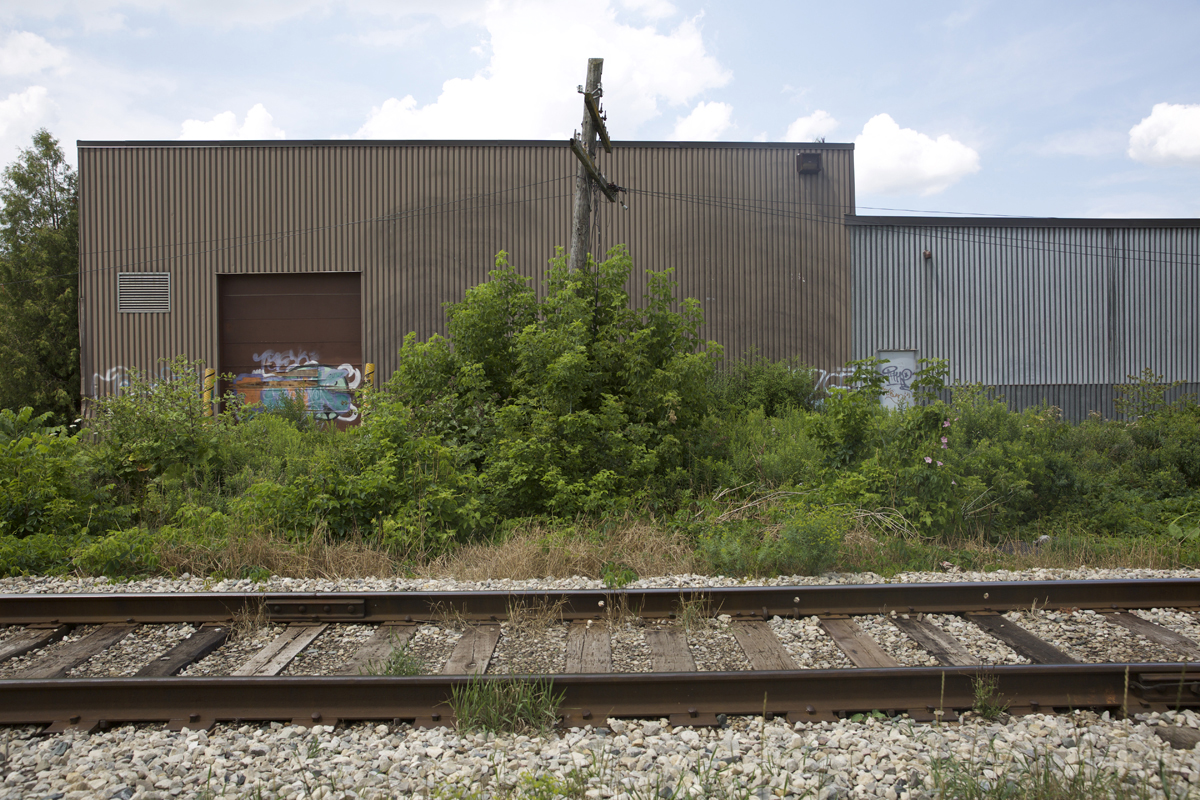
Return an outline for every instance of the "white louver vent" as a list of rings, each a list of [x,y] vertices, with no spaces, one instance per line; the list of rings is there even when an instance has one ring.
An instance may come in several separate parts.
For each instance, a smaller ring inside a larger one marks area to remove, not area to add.
[[[120,313],[167,313],[171,311],[171,286],[170,273],[165,272],[157,273],[138,272],[140,273],[118,273],[118,309]]]

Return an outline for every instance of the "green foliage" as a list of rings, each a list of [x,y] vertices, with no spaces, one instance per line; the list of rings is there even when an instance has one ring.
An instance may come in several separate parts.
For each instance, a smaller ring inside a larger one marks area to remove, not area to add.
[[[439,439],[456,471],[472,464],[488,507],[504,518],[547,513],[560,516],[611,511],[615,502],[663,496],[687,484],[687,454],[711,406],[710,379],[721,348],[698,337],[702,316],[696,301],[688,299],[675,312],[669,273],[648,273],[644,306],[632,309],[625,289],[633,264],[621,247],[601,261],[570,272],[562,254],[551,262],[542,301],[500,256],[488,282],[470,290],[463,302],[448,307],[450,341],[436,337],[423,343],[407,337],[400,355],[400,366],[382,395],[411,408],[415,427]]]
[[[543,732],[555,726],[558,720],[558,709],[565,697],[565,691],[555,693],[552,680],[519,680],[473,677],[464,682],[453,686],[449,702],[457,721],[458,728],[465,731],[478,730],[500,733],[528,733]]]
[[[848,366],[853,368],[847,387],[834,387],[829,390],[820,415],[813,417],[812,433],[824,452],[826,463],[833,468],[845,468],[859,460],[871,444],[876,423],[884,413],[879,402],[884,392],[885,379],[879,369],[883,362],[878,357],[849,362]]]
[[[370,661],[360,673],[372,676],[394,676],[401,677],[422,675],[427,672],[423,663],[411,650],[409,642],[398,643],[394,635],[391,641],[392,649],[384,659]]]
[[[752,350],[725,370],[714,374],[713,387],[715,404],[718,409],[739,412],[761,409],[766,417],[775,417],[794,409],[813,410],[823,394],[816,387],[815,371],[794,358],[777,361],[771,361]]]
[[[92,476],[87,456],[82,450],[79,436],[67,436],[61,428],[37,426],[27,407],[17,416],[6,411],[0,418],[0,424],[15,432],[12,438],[0,439],[0,534],[21,537],[37,534],[96,533],[121,524],[128,519],[131,509],[111,502],[112,486]]]
[[[1129,375],[1130,384],[1114,386],[1115,399],[1114,404],[1117,412],[1135,420],[1153,414],[1166,406],[1165,396],[1168,391],[1182,385],[1185,381],[1181,380],[1165,383],[1162,375],[1157,374],[1147,366],[1139,375]]]
[[[94,455],[97,462],[127,498],[140,501],[151,484],[165,489],[173,485],[195,486],[220,472],[218,441],[232,420],[208,418],[201,394],[203,364],[180,357],[163,364],[156,378],[138,370],[130,370],[128,385],[118,394],[96,400],[96,416],[92,429],[97,439]]]
[[[715,574],[734,576],[769,577],[781,575],[817,575],[829,569],[836,563],[842,543],[849,526],[849,520],[844,510],[832,507],[802,507],[776,531],[764,532],[761,525],[748,522],[729,523],[714,527],[700,535],[699,552]]]
[[[141,527],[112,532],[87,544],[76,551],[71,564],[77,569],[87,574],[113,577],[142,575],[154,572],[159,565],[155,549],[155,536]]]
[[[31,146],[22,150],[14,163],[5,168],[0,183],[0,362],[5,366],[0,381],[0,408],[33,407],[38,414],[50,413],[60,425],[74,420],[79,413],[78,248],[77,179],[56,139],[43,129],[33,135]]]
[[[82,535],[57,535],[49,533],[36,533],[21,537],[0,533],[0,578],[27,575],[47,575],[60,574],[69,570],[74,553],[82,546],[86,546],[89,537]]]
[[[988,720],[994,720],[1007,711],[1009,704],[998,691],[998,679],[994,672],[983,670],[972,678],[973,698],[972,710],[978,715]]]
[[[601,579],[606,589],[620,589],[639,579],[636,571],[623,563],[607,562],[601,568]]]

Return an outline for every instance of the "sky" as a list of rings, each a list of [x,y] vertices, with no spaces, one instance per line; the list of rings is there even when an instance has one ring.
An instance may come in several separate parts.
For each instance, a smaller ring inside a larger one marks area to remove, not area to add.
[[[170,0],[0,0],[0,164],[9,164],[40,127],[57,136],[73,162],[76,140],[265,139],[566,139],[580,127],[582,105],[575,88],[585,80],[588,57],[604,57],[603,102],[613,140],[854,142],[858,214],[981,214],[1071,217],[1200,217],[1200,2],[1042,2],[970,0],[922,2],[742,2],[686,0]]]

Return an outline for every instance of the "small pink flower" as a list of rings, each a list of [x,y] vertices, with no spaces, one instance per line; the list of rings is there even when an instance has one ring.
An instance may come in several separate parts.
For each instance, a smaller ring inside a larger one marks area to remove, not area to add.
[[[932,463],[933,459],[930,457],[926,456],[924,459],[926,463]]]
[[[941,437],[941,441],[943,444],[944,446],[948,441],[948,437],[944,437]]]
[[[954,481],[952,480],[951,484],[954,485],[956,485],[956,481]]]
[[[943,462],[939,461],[936,462],[936,463],[938,467],[939,467],[943,466]]]
[[[947,449],[948,445],[944,443],[941,446],[942,449]]]
[[[944,427],[950,427],[951,423],[952,422],[948,419],[944,421],[943,426]]]

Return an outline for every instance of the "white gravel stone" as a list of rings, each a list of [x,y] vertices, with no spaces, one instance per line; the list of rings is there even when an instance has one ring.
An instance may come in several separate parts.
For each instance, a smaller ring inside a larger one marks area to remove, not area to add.
[[[39,738],[36,727],[4,730],[2,800],[32,797],[88,798],[299,798],[482,797],[531,796],[533,787],[556,788],[555,797],[577,784],[588,797],[698,796],[932,798],[937,775],[956,770],[987,780],[1019,781],[1032,762],[1067,772],[1104,770],[1150,797],[1164,797],[1164,776],[1172,797],[1200,797],[1200,764],[1196,752],[1175,750],[1154,733],[1162,724],[1200,728],[1200,716],[1187,712],[1114,720],[1083,711],[1064,716],[1032,715],[1001,724],[969,717],[955,725],[916,724],[906,718],[790,724],[751,717],[731,719],[724,729],[671,728],[664,720],[610,720],[606,727],[561,730],[538,736],[508,736],[372,724],[307,729],[286,725],[219,725],[209,732],[169,732],[157,726],[126,726],[88,735],[71,732]]]
[[[1082,711],[1066,716],[1032,715],[997,723],[968,717],[960,724],[936,726],[895,719],[788,724],[781,720],[735,718],[723,729],[671,728],[666,720],[612,720],[604,727],[557,731],[541,736],[496,736],[373,724],[307,729],[279,724],[219,725],[210,732],[169,732],[161,726],[124,726],[90,734],[66,733],[42,737],[31,727],[0,729],[0,800],[23,798],[292,798],[489,797],[520,796],[535,779],[563,786],[581,780],[587,797],[707,796],[932,798],[935,769],[964,769],[986,780],[1021,780],[1020,766],[1033,760],[1065,770],[1106,770],[1150,797],[1164,797],[1164,778],[1173,797],[1200,798],[1200,751],[1175,750],[1154,732],[1164,726],[1200,727],[1200,715],[1186,711],[1120,721]],[[510,590],[601,588],[599,582],[582,578],[471,583],[425,579],[223,581],[212,583],[189,577],[116,583],[90,578],[0,578],[0,593],[248,591],[324,592]],[[777,578],[764,585],[1056,580],[1198,577],[1195,570],[1030,570],[1021,572],[904,574],[887,581],[873,574]],[[1144,641],[1085,613],[1052,612],[1062,617],[1060,633],[1045,636],[1073,654],[1108,659],[1111,652],[1148,654]],[[798,620],[772,619],[770,625],[800,667],[849,668],[851,664],[811,616]],[[958,617],[932,614],[928,619],[951,633],[986,663],[1024,663],[1010,649]],[[230,643],[188,670],[188,674],[226,675],[282,629],[271,625],[249,638]],[[410,648],[436,673],[461,633],[447,624],[418,626]],[[618,621],[613,631],[614,670],[632,672],[649,665],[642,627]],[[921,655],[904,640],[893,639],[884,618],[859,618],[859,623],[902,663],[919,662]],[[150,629],[110,655],[109,669],[127,670],[123,660],[169,645],[169,635]],[[639,579],[631,588],[736,586],[741,580],[686,575]],[[1200,624],[1194,614],[1169,610],[1138,611],[1138,615],[1200,640]],[[1022,612],[1031,629],[1054,622],[1047,612]],[[331,640],[313,653],[349,651],[352,642]],[[0,662],[0,676],[10,675],[31,657]],[[720,619],[705,628],[723,643]],[[85,626],[72,632],[68,641],[90,632]],[[16,631],[0,628],[0,641]],[[1099,649],[1100,640],[1118,649]]]
[[[852,668],[853,664],[822,627],[817,617],[809,616],[798,619],[785,619],[776,616],[768,623],[799,669],[839,669]]]

